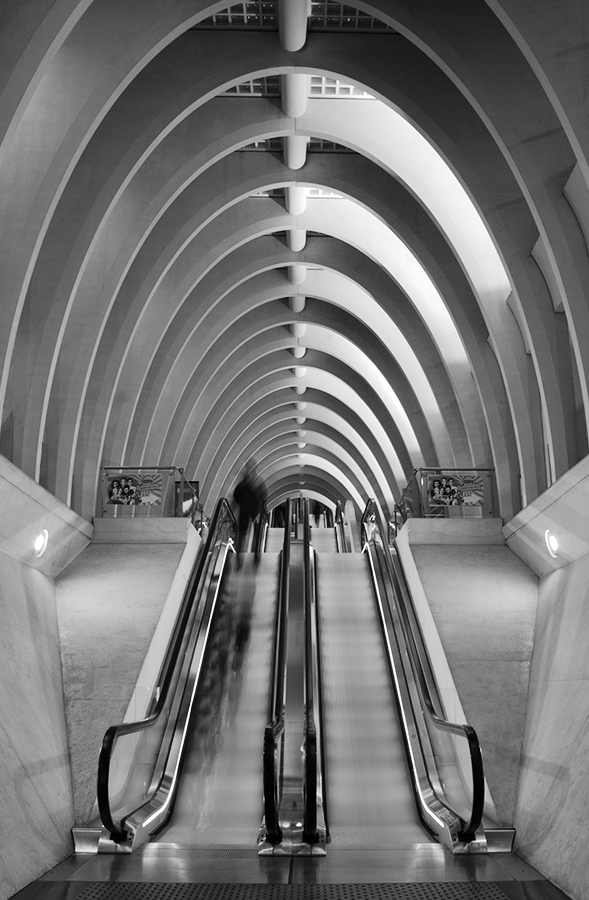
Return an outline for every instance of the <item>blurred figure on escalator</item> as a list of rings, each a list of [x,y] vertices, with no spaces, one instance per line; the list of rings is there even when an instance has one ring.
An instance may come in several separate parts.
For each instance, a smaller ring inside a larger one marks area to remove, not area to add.
[[[233,498],[237,508],[237,540],[236,544],[237,560],[237,567],[241,568],[243,561],[243,554],[250,526],[262,512],[266,501],[266,490],[256,471],[255,464],[250,461],[245,467],[243,475],[234,490]],[[255,565],[259,564],[259,553],[256,552]]]
[[[323,505],[319,501],[315,499],[312,503],[312,507],[311,511],[315,522],[315,526],[319,528],[320,520],[321,516],[323,512]]]

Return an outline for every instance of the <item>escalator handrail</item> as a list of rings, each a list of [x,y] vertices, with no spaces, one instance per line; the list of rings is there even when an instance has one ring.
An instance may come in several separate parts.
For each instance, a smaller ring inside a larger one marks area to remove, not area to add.
[[[288,526],[291,516],[291,500],[287,499],[284,535],[274,632],[272,681],[270,695],[269,721],[264,730],[263,757],[263,784],[266,839],[270,844],[278,844],[282,839],[282,832],[279,822],[280,788],[277,767],[277,743],[284,730],[285,714],[285,696],[287,657],[287,612],[288,604],[291,530]]]
[[[254,528],[254,536],[252,548],[255,554],[256,558],[260,559],[260,554],[264,551],[267,535],[270,517],[268,510],[265,504],[264,504]]]
[[[476,731],[471,725],[452,722],[444,717],[443,712],[436,709],[415,635],[407,614],[405,597],[400,585],[401,581],[395,568],[387,542],[381,540],[384,561],[391,586],[397,585],[399,589],[395,593],[398,600],[397,606],[402,627],[404,640],[422,707],[422,710],[432,724],[439,730],[459,736],[467,740],[470,754],[473,792],[469,822],[465,822],[463,818],[455,813],[462,825],[458,837],[466,843],[474,840],[483,816],[485,784],[481,747]],[[362,520],[362,529],[371,516],[375,517],[380,535],[387,534],[379,507],[372,499],[367,505]]]
[[[221,498],[217,504],[203,549],[201,544],[184,596],[168,646],[160,675],[159,695],[149,714],[140,720],[110,726],[105,732],[99,755],[97,782],[97,800],[100,817],[112,840],[119,844],[127,839],[127,831],[115,823],[109,797],[110,766],[115,745],[120,737],[148,729],[156,724],[167,705],[169,692],[174,680],[183,642],[184,632],[193,610],[193,606],[209,555],[218,541],[218,532],[228,519],[235,534],[235,520],[230,507],[225,498]]]
[[[338,500],[336,504],[335,523],[335,531],[337,547],[338,552],[348,552],[350,548],[349,547],[345,532],[345,522],[344,511],[342,503]]]
[[[303,507],[304,608],[304,621],[305,625],[304,652],[305,659],[304,676],[305,715],[304,732],[304,840],[310,844],[318,841],[317,824],[317,735],[315,719],[315,705],[313,667],[313,645],[312,602],[314,586],[313,572],[311,565],[311,545],[308,503],[305,498]]]
[[[304,605],[305,635],[305,724],[304,747],[305,758],[303,791],[304,797],[304,827],[303,840],[309,844],[329,841],[329,831],[326,813],[324,731],[322,725],[322,692],[320,619],[317,598],[317,560],[312,542],[308,504],[304,509]]]

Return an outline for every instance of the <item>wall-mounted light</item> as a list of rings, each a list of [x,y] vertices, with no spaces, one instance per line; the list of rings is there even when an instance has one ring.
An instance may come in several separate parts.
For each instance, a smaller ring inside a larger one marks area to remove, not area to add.
[[[558,541],[554,534],[548,529],[545,532],[545,541],[547,549],[552,558],[556,558],[558,555]]]
[[[47,547],[48,539],[48,532],[45,528],[36,538],[34,544],[34,549],[35,555],[38,559],[43,555]]]

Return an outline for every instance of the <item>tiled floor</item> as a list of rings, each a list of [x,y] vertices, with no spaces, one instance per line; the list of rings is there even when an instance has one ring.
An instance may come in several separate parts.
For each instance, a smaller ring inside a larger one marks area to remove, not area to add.
[[[74,855],[17,894],[15,900],[150,900],[252,900],[266,897],[273,900],[299,900],[301,888],[305,885],[305,895],[321,900],[483,900],[566,900],[566,896],[513,854],[494,854],[475,856],[455,856],[438,844],[421,844],[405,850],[375,851],[328,850],[327,857],[258,857],[256,850],[198,849],[166,844],[151,844],[132,855]]]

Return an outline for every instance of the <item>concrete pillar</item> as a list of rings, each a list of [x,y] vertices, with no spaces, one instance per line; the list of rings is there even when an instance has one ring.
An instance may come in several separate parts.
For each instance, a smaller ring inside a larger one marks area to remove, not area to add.
[[[304,249],[306,242],[306,230],[304,229],[295,228],[287,231],[287,241],[289,249],[294,252],[298,252]]]
[[[303,312],[305,307],[306,299],[304,295],[294,295],[289,298],[289,305],[292,312],[299,313]]]
[[[305,335],[306,327],[305,323],[296,322],[291,324],[291,331],[294,337],[299,338]]]
[[[309,90],[309,76],[304,73],[289,73],[281,75],[281,93],[283,114],[289,118],[297,118],[303,116],[307,110]]]
[[[283,152],[285,165],[292,170],[299,170],[305,165],[307,154],[307,149],[309,138],[303,135],[289,135],[283,138]]]
[[[292,284],[298,285],[302,284],[305,280],[306,276],[306,266],[299,264],[295,264],[288,267],[287,273],[289,279]]]
[[[304,213],[306,209],[306,202],[307,198],[306,187],[298,186],[287,186],[285,193],[285,200],[287,212],[293,215],[300,215]]]
[[[307,32],[307,19],[310,13],[310,0],[278,0],[277,6],[278,12],[279,40],[281,48],[289,52],[295,52],[301,49],[305,44]]]

